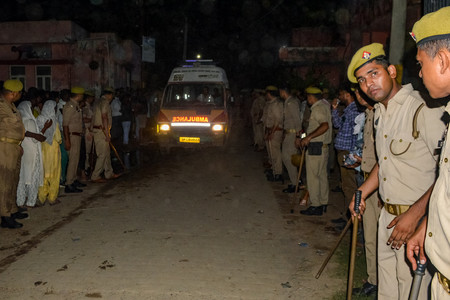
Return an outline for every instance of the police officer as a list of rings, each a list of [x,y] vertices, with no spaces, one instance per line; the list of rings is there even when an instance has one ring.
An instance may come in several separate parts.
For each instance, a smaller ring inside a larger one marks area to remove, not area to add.
[[[298,98],[292,95],[287,87],[282,87],[280,90],[280,96],[284,101],[284,109],[283,114],[284,118],[284,122],[283,126],[284,130],[284,137],[282,145],[282,161],[289,175],[290,183],[287,188],[282,191],[285,193],[291,193],[295,192],[295,187],[297,183],[298,172],[297,171],[297,167],[292,164],[291,157],[298,152],[295,143],[296,137],[302,129],[302,119],[300,115],[300,102]]]
[[[264,90],[255,89],[252,94],[253,101],[250,112],[251,114],[254,142],[254,146],[256,151],[263,151],[265,143],[264,142],[264,126],[262,120],[263,111],[266,101],[264,97]]]
[[[384,205],[381,211],[378,226],[378,299],[408,299],[413,278],[409,266],[405,260],[405,249],[404,245],[414,232],[420,219],[425,215],[427,205],[435,180],[437,155],[436,150],[444,132],[444,125],[440,118],[444,110],[428,108],[418,92],[413,90],[412,85],[399,85],[396,80],[397,72],[395,66],[389,64],[381,44],[376,43],[363,47],[355,53],[348,68],[347,76],[351,82],[358,83],[362,91],[375,102],[375,111],[376,151],[379,159],[367,179],[358,189],[363,193],[360,208],[363,215],[366,205],[365,200],[378,186],[380,197]],[[431,278],[427,271],[422,280],[419,299],[427,299],[427,287]],[[349,206],[352,216],[356,216],[353,199]]]
[[[321,90],[316,87],[308,87],[306,90],[308,104],[312,107],[308,125],[306,132],[306,137],[302,138],[298,143],[300,147],[308,147],[306,155],[306,171],[307,185],[310,197],[311,205],[308,209],[299,212],[304,215],[317,216],[322,215],[326,210],[328,203],[329,189],[327,168],[329,145],[331,142],[331,131],[332,127],[331,120],[331,112],[328,104],[321,100]]]
[[[64,105],[63,112],[63,122],[64,144],[65,148],[68,153],[68,165],[67,170],[65,192],[68,193],[78,193],[83,191],[78,187],[84,187],[85,185],[77,180],[77,172],[80,155],[81,140],[83,131],[82,111],[78,103],[83,100],[84,90],[82,87],[72,87],[69,102]]]
[[[428,210],[428,216],[423,220],[415,234],[408,240],[407,249],[407,255],[414,269],[416,269],[416,259],[413,255],[419,256],[422,264],[426,261],[425,252],[431,263],[437,270],[433,278],[431,286],[431,299],[450,299],[450,215],[449,211],[450,203],[449,188],[450,180],[449,176],[450,172],[450,148],[448,127],[450,107],[450,102],[445,109],[446,113],[447,133],[440,158],[439,169],[439,176],[434,187],[431,197]],[[450,7],[444,7],[437,11],[426,15],[415,23],[411,34],[417,44],[418,49],[416,57],[421,67],[419,74],[433,99],[450,96]]]
[[[112,116],[110,104],[114,96],[114,89],[108,87],[103,90],[101,98],[99,102],[95,107],[93,121],[93,131],[95,147],[97,155],[97,158],[94,170],[91,177],[92,182],[100,183],[107,181],[100,176],[103,172],[106,179],[116,178],[119,175],[114,174],[111,162],[110,149],[111,136],[110,132],[112,125]]]
[[[278,88],[274,86],[268,86],[266,89],[266,104],[263,113],[263,123],[265,127],[265,137],[266,145],[271,163],[272,172],[268,174],[267,179],[270,181],[283,181],[282,172],[282,168],[281,145],[283,133],[283,103],[278,98]]]
[[[15,106],[14,102],[20,99],[23,85],[19,80],[5,80],[0,97],[0,169],[0,202],[1,227],[13,229],[23,227],[21,223],[15,221],[16,218],[26,217],[26,214],[20,213],[16,204],[17,187],[20,173],[21,157],[23,153],[21,145],[25,135],[25,130],[20,113]]]
[[[85,149],[86,156],[84,166],[85,175],[89,176],[92,171],[94,166],[90,166],[90,156],[94,154],[90,152],[94,149],[92,148],[93,142],[92,126],[93,110],[93,105],[95,98],[94,92],[90,91],[86,91],[84,95],[85,106],[83,107],[82,111],[84,127]]]

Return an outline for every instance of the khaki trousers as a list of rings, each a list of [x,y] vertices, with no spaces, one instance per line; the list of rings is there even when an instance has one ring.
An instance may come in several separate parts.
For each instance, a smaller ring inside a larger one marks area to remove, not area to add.
[[[410,267],[405,254],[405,246],[403,246],[398,250],[391,249],[391,246],[386,244],[394,228],[387,229],[388,224],[396,217],[390,214],[382,207],[380,214],[378,232],[378,299],[388,299],[397,300],[408,299],[411,288],[413,277]],[[428,289],[431,279],[430,273],[426,270],[421,283],[418,299],[427,299]]]
[[[81,136],[74,135],[70,135],[70,139],[71,147],[69,151],[68,152],[68,163],[66,177],[66,185],[71,185],[77,178],[77,172],[80,154],[81,140]]]
[[[263,149],[265,144],[264,141],[264,126],[262,122],[257,123],[255,122],[252,123],[254,138],[254,144],[257,145],[258,149]]]
[[[87,133],[85,136],[85,148],[86,152],[85,163],[85,170],[88,170],[90,166],[90,162],[89,159],[92,148],[93,141],[93,137],[92,133]]]
[[[100,178],[103,171],[106,179],[110,178],[114,175],[111,160],[109,141],[108,143],[105,138],[105,134],[101,130],[94,133],[94,140],[97,157],[95,168],[90,179],[95,180]]]
[[[18,211],[18,208],[16,203],[17,191],[21,166],[21,161],[22,151],[20,146],[4,142],[0,142],[0,154],[2,158],[0,160],[0,216],[5,217],[9,217]]]
[[[319,206],[328,204],[329,192],[328,176],[327,171],[327,167],[329,151],[328,146],[322,147],[322,155],[310,155],[306,152],[306,172],[307,186],[311,203],[311,206]]]
[[[282,146],[282,160],[285,167],[288,173],[291,184],[296,185],[296,183],[298,175],[298,168],[292,164],[291,160],[291,156],[298,153],[298,151],[295,145],[296,133],[287,133],[283,141]]]
[[[442,300],[442,299],[446,300],[450,300],[450,294],[446,292],[440,283],[438,279],[437,272],[436,272],[433,277],[431,285],[431,299],[434,300]]]
[[[366,198],[366,206],[363,217],[364,241],[365,250],[366,258],[366,263],[368,278],[367,280],[370,284],[377,285],[377,236],[378,220],[380,215],[381,209],[378,205],[378,192],[376,191]]]
[[[352,198],[357,187],[355,175],[355,170],[344,167],[344,156],[348,155],[350,151],[342,150],[338,150],[337,157],[339,166],[340,166],[341,179],[342,189],[344,194],[345,200],[346,205],[344,205],[345,209],[346,210]]]
[[[279,131],[275,131],[271,140],[267,142],[268,150],[271,161],[273,174],[276,175],[281,175],[282,173],[282,163],[281,150],[282,136],[282,132],[280,129]]]

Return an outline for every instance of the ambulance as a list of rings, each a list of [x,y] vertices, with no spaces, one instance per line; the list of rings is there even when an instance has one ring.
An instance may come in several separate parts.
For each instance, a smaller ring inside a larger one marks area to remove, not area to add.
[[[216,66],[212,60],[188,60],[185,64],[173,70],[164,91],[160,109],[157,119],[157,128],[156,136],[161,150],[165,152],[174,147],[224,146],[229,128],[229,117],[227,109],[227,91],[229,87],[225,71],[221,68]]]

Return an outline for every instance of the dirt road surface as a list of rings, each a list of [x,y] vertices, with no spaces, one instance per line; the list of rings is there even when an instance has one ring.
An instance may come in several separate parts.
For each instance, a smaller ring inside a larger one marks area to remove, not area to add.
[[[310,217],[291,214],[287,195],[281,192],[285,185],[267,181],[263,172],[263,153],[253,151],[249,131],[236,125],[225,148],[221,149],[214,148],[195,150],[174,149],[171,155],[162,156],[148,149],[145,155],[151,156],[147,163],[131,170],[119,179],[103,184],[89,184],[83,193],[75,195],[60,194],[61,204],[30,209],[30,219],[23,220],[24,228],[16,230],[0,229],[0,298],[4,300],[15,299],[81,299],[92,298],[115,299],[328,299],[338,290],[345,290],[346,278],[335,278],[337,263],[332,259],[319,279],[313,278],[339,235],[331,229],[330,219],[338,217],[343,202],[333,193],[327,215],[321,217]]]

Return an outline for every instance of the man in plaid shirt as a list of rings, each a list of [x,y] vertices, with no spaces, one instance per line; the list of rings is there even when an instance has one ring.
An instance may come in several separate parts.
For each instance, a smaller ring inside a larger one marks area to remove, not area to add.
[[[345,158],[354,147],[358,136],[353,134],[356,116],[359,115],[355,101],[355,95],[350,86],[342,86],[339,91],[339,98],[332,101],[332,118],[333,126],[339,129],[334,140],[334,145],[337,151],[337,157],[341,175],[341,184],[345,199],[344,207],[348,207],[345,204],[350,202],[357,187],[355,173],[355,169],[346,168],[344,165]],[[339,114],[338,107],[339,101],[343,103],[346,107],[343,111],[342,115]]]

